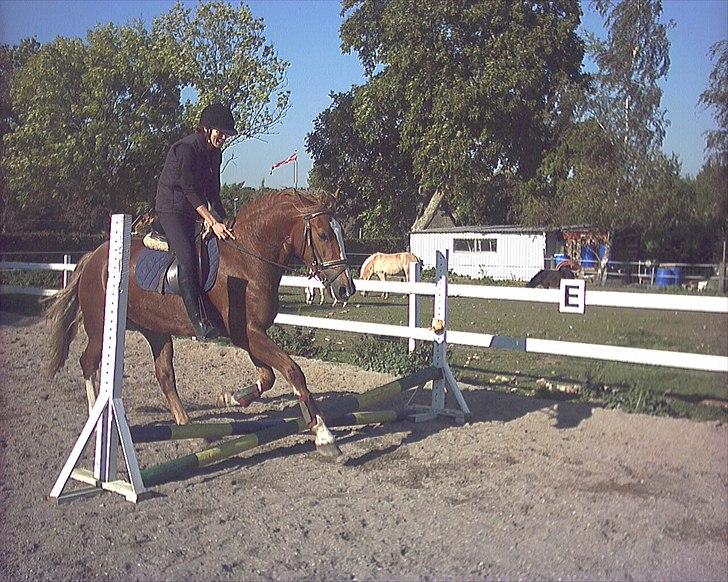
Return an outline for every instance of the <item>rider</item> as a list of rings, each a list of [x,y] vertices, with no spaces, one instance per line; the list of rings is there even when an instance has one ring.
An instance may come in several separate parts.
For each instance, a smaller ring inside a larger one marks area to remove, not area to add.
[[[221,150],[228,136],[237,135],[231,110],[219,102],[204,107],[196,131],[173,144],[168,153],[159,179],[155,201],[155,209],[170,246],[178,261],[178,281],[182,298],[198,340],[205,341],[219,337],[220,331],[208,320],[198,277],[197,254],[195,247],[196,222],[203,220],[210,226],[216,236],[222,239],[236,238],[224,223],[226,213],[220,198],[220,171],[222,156]]]

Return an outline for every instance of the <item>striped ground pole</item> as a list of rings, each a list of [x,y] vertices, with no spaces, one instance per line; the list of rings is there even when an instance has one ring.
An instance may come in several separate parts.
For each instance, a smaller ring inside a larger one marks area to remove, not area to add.
[[[285,420],[275,425],[266,427],[253,433],[244,435],[221,444],[141,470],[142,479],[146,487],[156,485],[193,472],[197,469],[214,464],[264,444],[302,432],[306,430],[306,423],[302,418]],[[426,383],[441,376],[442,370],[432,367],[394,381],[361,394],[346,396],[337,402],[338,407],[349,410],[333,417],[328,426],[344,426],[388,422],[404,418],[406,412],[386,411],[362,412],[360,410],[389,400],[406,390]],[[210,436],[209,432],[203,436]],[[180,429],[185,427],[174,427]]]

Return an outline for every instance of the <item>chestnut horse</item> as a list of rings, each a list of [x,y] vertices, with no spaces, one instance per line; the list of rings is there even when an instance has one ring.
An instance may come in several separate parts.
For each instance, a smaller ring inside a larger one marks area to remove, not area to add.
[[[322,283],[341,301],[345,301],[356,292],[345,253],[342,230],[334,215],[336,197],[324,192],[288,189],[260,197],[239,210],[232,228],[237,240],[219,241],[220,255],[219,271],[214,285],[207,294],[214,313],[208,313],[234,345],[247,350],[260,379],[236,398],[229,394],[221,395],[222,402],[246,406],[274,385],[274,368],[290,383],[299,399],[301,410],[320,452],[330,455],[338,454],[338,448],[307,386],[306,379],[300,367],[267,336],[266,331],[273,323],[279,308],[278,289],[283,272],[294,255],[299,257]],[[101,360],[108,250],[108,242],[81,258],[67,286],[57,294],[46,316],[51,323],[49,372],[52,377],[63,366],[81,318],[89,341],[80,359],[90,410],[95,400],[97,371]],[[180,400],[175,383],[172,336],[193,336],[193,330],[180,297],[142,290],[136,283],[135,270],[137,257],[143,248],[141,238],[132,238],[127,315],[127,328],[139,331],[149,342],[154,359],[156,376],[175,422],[186,425],[189,418]]]
[[[409,252],[405,252],[388,254],[377,252],[366,259],[362,265],[360,272],[360,278],[364,280],[368,280],[375,275],[382,281],[386,281],[386,275],[391,275],[404,274],[405,281],[409,281],[409,264],[413,262],[421,262],[417,256]],[[388,298],[388,293],[384,292],[381,297]],[[366,291],[362,291],[362,295],[366,297]]]

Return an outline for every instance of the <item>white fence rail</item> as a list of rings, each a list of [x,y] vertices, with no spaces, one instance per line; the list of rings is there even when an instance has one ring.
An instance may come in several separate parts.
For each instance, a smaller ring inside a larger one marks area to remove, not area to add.
[[[487,348],[492,347],[538,353],[695,370],[728,373],[728,356],[712,355],[540,339],[527,337],[517,338],[481,333],[446,330],[446,341],[453,344]],[[614,307],[728,314],[728,297],[704,297],[643,293],[636,293],[588,290],[585,297],[586,306]],[[275,323],[302,326],[339,331],[408,338],[412,340],[436,341],[437,335],[432,329],[417,327],[417,321],[410,321],[410,327],[286,314],[278,314]],[[448,284],[448,297],[461,297],[559,304],[560,290],[552,290],[454,284]],[[424,282],[388,282],[355,280],[358,291],[434,296],[436,292],[436,284]],[[72,271],[75,265],[63,263],[38,263],[0,262],[0,269],[29,270],[57,270]],[[322,285],[305,277],[284,276],[280,285],[297,288]],[[25,288],[27,293],[38,295],[52,295],[55,290]],[[17,292],[18,287],[0,286],[0,292]],[[728,324],[728,320],[719,324]]]

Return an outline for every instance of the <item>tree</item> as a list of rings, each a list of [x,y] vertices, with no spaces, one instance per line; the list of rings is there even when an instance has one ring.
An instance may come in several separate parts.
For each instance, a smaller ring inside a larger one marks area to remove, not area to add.
[[[24,67],[30,57],[37,52],[40,46],[36,39],[23,39],[18,46],[0,45],[0,160],[5,159],[4,136],[10,133],[17,124],[17,120],[13,112],[10,91],[12,80],[18,70]],[[3,232],[17,217],[12,215],[12,201],[6,178],[5,172],[0,171],[0,228]]]
[[[87,40],[59,38],[42,46],[13,79],[11,96],[18,123],[6,142],[6,154],[3,164],[15,203],[25,212],[55,222],[62,228],[72,227],[84,233],[105,228],[109,212],[138,212],[153,193],[155,174],[161,166],[167,145],[179,135],[179,84],[170,74],[164,62],[153,48],[149,35],[139,22],[126,27],[102,26],[88,32]]]
[[[354,88],[350,91],[332,95],[333,104],[314,121],[314,131],[306,137],[306,149],[316,161],[309,177],[310,185],[332,191],[340,188],[339,215],[344,218],[346,228],[355,232],[362,228],[367,237],[384,238],[401,229],[402,224],[411,224],[417,216],[418,185],[412,169],[411,161],[399,148],[400,140],[396,125],[397,111],[390,101],[377,103],[378,113],[370,118],[372,124],[366,127],[359,127],[355,120],[354,103],[361,88]]]
[[[716,43],[710,48],[709,55],[712,60],[716,60],[714,68],[710,75],[708,87],[701,94],[698,102],[705,107],[713,109],[718,126],[718,129],[706,131],[706,150],[710,156],[710,160],[728,166],[728,40],[723,40]]]
[[[581,16],[577,0],[494,1],[410,0],[344,0],[342,13],[347,17],[341,29],[342,50],[358,52],[369,80],[352,94],[351,112],[356,131],[367,146],[376,148],[383,109],[390,109],[388,129],[394,130],[395,140],[385,140],[387,149],[394,144],[398,155],[410,166],[414,185],[407,185],[408,195],[403,202],[418,213],[412,227],[421,228],[444,200],[456,207],[483,207],[474,198],[490,194],[483,190],[483,178],[498,175],[531,176],[539,164],[544,144],[548,139],[556,117],[561,114],[559,97],[562,87],[579,80],[583,46],[575,32]],[[385,213],[402,205],[399,193],[382,190],[378,202]],[[341,158],[339,166],[344,175],[351,162]],[[320,125],[316,130],[326,140],[326,129]],[[389,186],[399,176],[393,176],[379,187]]]
[[[232,183],[221,185],[221,200],[231,219],[234,215],[235,211],[239,209],[250,202],[258,196],[258,192],[253,188],[244,186],[244,183]]]
[[[249,8],[241,2],[237,8],[222,0],[204,2],[199,0],[196,11],[177,2],[169,12],[155,20],[153,26],[158,49],[163,53],[183,85],[194,89],[199,100],[186,103],[186,125],[191,128],[195,126],[203,107],[215,101],[221,101],[232,108],[239,135],[227,142],[226,148],[239,140],[270,134],[289,109],[290,92],[283,89],[289,63],[278,58],[273,47],[265,44],[263,19],[254,19]]]
[[[539,214],[548,216],[551,223],[587,223],[612,231],[621,228],[633,227],[643,232],[655,232],[650,226],[639,221],[656,217],[643,212],[649,201],[656,204],[654,184],[674,184],[680,173],[674,172],[677,162],[666,158],[660,150],[668,121],[660,107],[662,92],[658,84],[669,69],[669,43],[666,32],[673,23],[665,25],[659,21],[662,11],[661,0],[592,0],[592,4],[605,20],[606,38],[601,40],[593,33],[587,33],[587,47],[598,70],[590,77],[589,89],[581,96],[577,93],[570,94],[575,114],[572,123],[563,124],[555,133],[559,140],[545,157],[535,180],[531,180],[520,202],[520,214],[532,223]],[[608,260],[611,246],[608,242],[605,255]],[[606,279],[606,270],[602,269],[602,280]]]
[[[668,122],[660,107],[662,92],[658,83],[667,74],[670,65],[668,31],[675,23],[662,24],[659,20],[662,13],[662,0],[592,0],[592,3],[605,20],[607,38],[602,40],[589,33],[587,46],[598,68],[594,76],[594,89],[588,105],[591,115],[621,148],[626,188],[638,186],[649,173],[651,158],[660,151]],[[620,197],[623,192],[617,191],[615,196]]]
[[[237,10],[222,1],[199,3],[195,12],[177,4],[170,13],[155,21],[150,32],[138,22],[123,26],[103,25],[88,32],[86,40],[59,38],[40,47],[13,75],[10,96],[15,121],[10,134],[5,135],[2,168],[7,181],[8,201],[25,216],[36,217],[59,228],[90,232],[106,229],[109,212],[137,213],[147,208],[154,194],[157,178],[170,144],[193,128],[202,107],[216,98],[232,104],[243,138],[271,131],[287,109],[287,92],[278,93],[272,110],[268,108],[273,91],[282,81],[287,64],[279,60],[270,46],[263,46],[262,21],[254,20],[245,6]],[[188,87],[199,95],[199,102],[180,104],[181,92]]]

